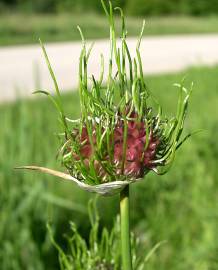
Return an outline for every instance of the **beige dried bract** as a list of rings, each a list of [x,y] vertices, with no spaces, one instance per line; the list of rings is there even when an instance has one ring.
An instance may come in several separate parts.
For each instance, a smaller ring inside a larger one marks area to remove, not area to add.
[[[134,182],[142,180],[142,178],[135,180],[116,181],[97,185],[89,185],[85,183],[80,181],[69,174],[68,174],[54,170],[48,168],[36,166],[20,166],[22,167],[17,167],[14,169],[20,169],[33,170],[48,174],[67,180],[71,181],[75,183],[81,188],[84,190],[89,191],[87,192],[97,193],[101,195],[109,196],[114,195],[120,192],[125,186],[130,184]]]

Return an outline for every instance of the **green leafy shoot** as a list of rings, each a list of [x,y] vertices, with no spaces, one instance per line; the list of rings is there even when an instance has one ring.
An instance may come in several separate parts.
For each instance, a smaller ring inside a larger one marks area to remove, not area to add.
[[[58,252],[59,256],[60,270],[85,270],[83,269],[92,270],[92,269],[99,270],[121,270],[120,237],[120,222],[119,215],[115,220],[112,228],[110,231],[105,227],[101,228],[99,224],[100,218],[97,209],[97,197],[94,199],[89,201],[88,210],[91,227],[89,237],[86,239],[80,235],[76,226],[73,222],[70,222],[70,227],[71,231],[69,235],[65,235],[67,247],[67,250],[63,250],[59,244],[55,240],[51,225],[47,225],[49,232],[51,241]],[[145,270],[150,259],[154,254],[166,241],[162,241],[158,243],[146,254],[142,256],[140,251],[143,250],[143,244],[133,233],[131,236],[131,242],[133,254],[133,270]]]

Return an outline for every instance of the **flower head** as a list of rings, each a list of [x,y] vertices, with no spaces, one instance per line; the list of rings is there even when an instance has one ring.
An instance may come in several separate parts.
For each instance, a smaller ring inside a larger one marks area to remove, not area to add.
[[[110,24],[110,51],[109,72],[107,76],[107,84],[103,85],[104,69],[104,62],[102,56],[102,62],[100,80],[96,79],[92,76],[88,84],[87,64],[91,49],[87,49],[82,32],[79,28],[83,42],[83,48],[80,57],[80,63],[79,86],[81,105],[81,118],[75,123],[71,129],[71,133],[67,135],[67,141],[61,151],[63,165],[68,169],[69,173],[81,181],[87,182],[94,185],[107,182],[111,182],[119,180],[135,180],[143,177],[151,170],[160,173],[164,173],[170,166],[174,158],[175,152],[181,142],[179,140],[181,135],[190,92],[181,85],[177,85],[180,89],[180,94],[177,115],[174,119],[167,119],[162,117],[162,110],[148,89],[144,80],[142,64],[139,49],[144,26],[140,35],[136,48],[136,57],[132,58],[127,45],[125,23],[122,11],[120,9],[122,20],[122,30],[121,45],[118,49],[115,33],[113,10],[111,3],[108,11],[103,2],[104,8]]]
[[[170,119],[162,116],[162,109],[146,85],[144,78],[142,63],[139,50],[144,26],[144,22],[136,47],[136,57],[131,56],[126,39],[127,33],[122,9],[117,8],[120,12],[122,20],[122,33],[120,47],[117,43],[112,4],[109,4],[109,11],[102,0],[102,4],[108,18],[110,27],[110,57],[107,78],[104,73],[104,59],[102,55],[99,81],[93,76],[89,77],[87,69],[91,48],[87,48],[81,29],[79,28],[83,43],[79,66],[79,90],[81,110],[81,118],[76,120],[71,120],[65,116],[58,87],[46,53],[43,44],[42,46],[47,63],[56,88],[57,98],[44,91],[39,91],[47,94],[52,100],[60,114],[60,118],[64,131],[63,143],[59,152],[59,157],[69,173],[65,178],[75,181],[83,188],[104,194],[110,194],[120,190],[125,185],[143,178],[150,170],[162,175],[169,169],[173,162],[176,150],[191,134],[181,139],[189,98],[191,91],[184,88],[183,84],[175,84],[179,89],[179,98],[176,116]]]

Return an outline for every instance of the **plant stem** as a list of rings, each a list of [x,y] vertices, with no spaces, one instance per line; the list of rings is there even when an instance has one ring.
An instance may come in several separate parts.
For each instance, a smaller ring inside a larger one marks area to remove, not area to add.
[[[121,242],[122,262],[122,270],[132,270],[132,261],[131,252],[130,233],[130,227],[129,222],[130,218],[129,211],[129,185],[128,185],[121,191],[120,196],[120,209],[121,229]]]

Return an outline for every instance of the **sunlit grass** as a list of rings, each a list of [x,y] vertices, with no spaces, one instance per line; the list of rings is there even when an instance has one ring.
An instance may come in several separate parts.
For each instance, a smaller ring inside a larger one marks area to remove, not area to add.
[[[39,42],[38,41],[39,36],[43,41],[66,41],[79,40],[80,38],[79,34],[76,28],[77,25],[80,25],[84,32],[85,36],[89,39],[104,38],[108,37],[108,25],[105,17],[97,14],[87,13],[89,14],[69,14],[47,15],[23,14],[1,14],[0,19],[0,45],[7,45],[33,43]],[[145,17],[147,25],[145,29],[144,35],[182,34],[187,33],[218,33],[218,17],[173,17]],[[127,27],[130,36],[138,36],[140,30],[139,29],[143,18],[137,18],[129,17],[127,20]]]

